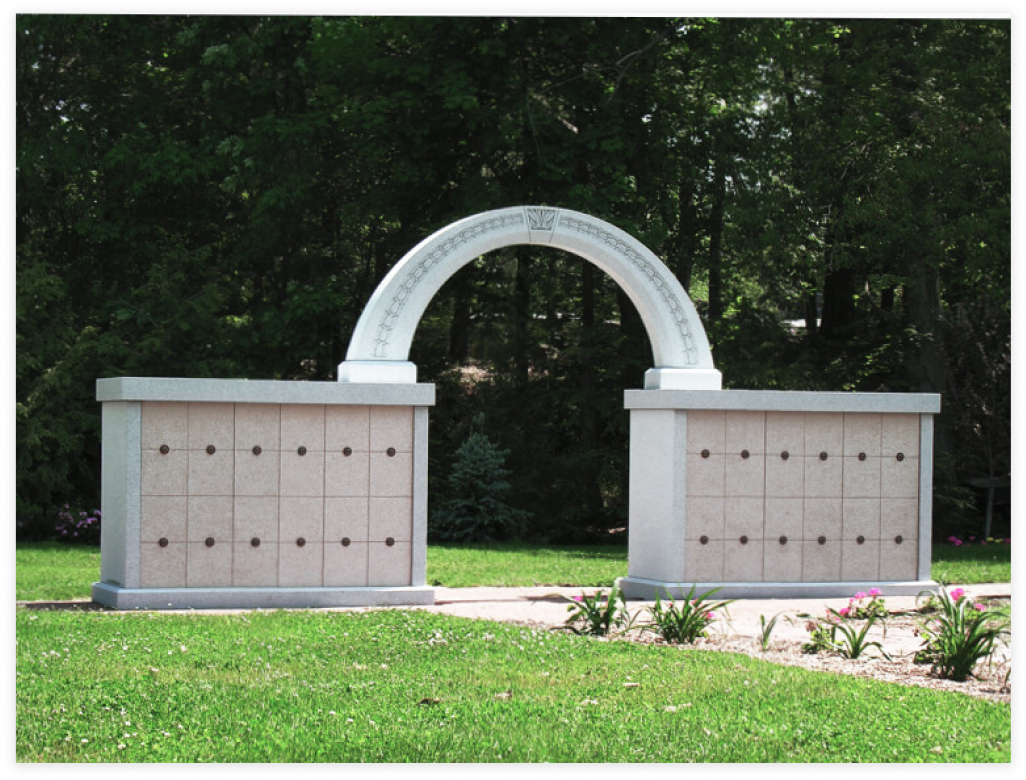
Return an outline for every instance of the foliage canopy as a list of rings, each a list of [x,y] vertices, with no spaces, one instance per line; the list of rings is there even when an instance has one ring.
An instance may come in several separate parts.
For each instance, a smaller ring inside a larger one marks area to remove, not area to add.
[[[96,377],[138,375],[331,380],[365,300],[393,262],[426,235],[460,217],[503,206],[535,202],[577,209],[624,227],[666,261],[698,304],[727,386],[790,389],[924,390],[946,394],[937,438],[939,497],[957,499],[962,478],[1009,474],[1010,278],[1010,22],[943,20],[277,17],[20,15],[17,19],[17,491],[19,514],[50,512],[67,501],[97,505],[100,448]],[[509,450],[517,507],[534,515],[530,534],[568,540],[626,525],[626,423],[620,396],[651,364],[647,339],[633,306],[611,280],[578,258],[534,248],[509,248],[463,269],[431,303],[410,356],[440,391],[431,434],[433,499],[448,500],[446,476],[475,414],[484,414],[498,447]]]

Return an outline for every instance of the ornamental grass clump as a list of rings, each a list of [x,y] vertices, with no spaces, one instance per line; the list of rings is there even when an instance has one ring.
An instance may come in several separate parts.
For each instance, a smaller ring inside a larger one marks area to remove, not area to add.
[[[917,634],[924,638],[924,646],[915,654],[915,663],[932,665],[931,672],[941,678],[963,681],[972,676],[980,660],[989,658],[1010,633],[1010,624],[1005,613],[998,610],[989,610],[983,603],[973,603],[962,588],[953,588],[949,594],[943,587],[936,602],[939,608],[938,614],[925,622]]]
[[[568,599],[567,611],[572,613],[560,630],[567,630],[579,635],[608,636],[612,632],[621,633],[632,628],[633,621],[622,593],[614,583],[608,597],[600,590],[590,597],[585,594]]]
[[[687,595],[681,602],[675,602],[668,592],[668,603],[664,605],[657,594],[654,606],[648,609],[652,620],[642,626],[642,630],[654,633],[669,644],[694,643],[698,638],[707,636],[707,629],[716,618],[716,611],[725,608],[732,600],[712,602],[708,598],[719,589],[714,589],[694,598],[695,587],[693,585]]]
[[[785,621],[793,624],[793,620],[783,613],[777,613],[767,622],[765,615],[759,614],[760,633],[759,637],[760,647],[763,652],[768,651],[771,639],[771,635],[779,618],[783,616]]]

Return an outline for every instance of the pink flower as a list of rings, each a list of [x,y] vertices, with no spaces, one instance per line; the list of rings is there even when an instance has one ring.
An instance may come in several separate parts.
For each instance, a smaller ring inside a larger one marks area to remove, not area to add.
[[[952,543],[956,546],[960,546],[964,543],[960,540],[957,539]]]
[[[848,616],[850,612],[850,608],[848,607],[844,607],[839,610],[839,614],[843,616]]]
[[[1011,539],[1009,538],[1005,538],[1004,541],[1004,543],[1009,544],[1011,543]]]
[[[957,537],[953,536],[948,537],[948,539],[949,542],[955,542],[957,539]]]
[[[714,613],[712,612],[707,612],[705,615],[706,620],[710,620],[714,619]]]
[[[865,598],[867,594],[864,592],[860,591],[855,594],[854,598],[857,600],[861,600]]]
[[[953,601],[957,601],[961,599],[965,594],[964,589],[960,588],[955,588],[950,592],[950,596]]]
[[[881,595],[882,591],[878,588],[875,588],[875,587],[870,589],[869,594],[872,597],[876,597]]]
[[[577,602],[582,602],[583,600],[583,596],[576,596],[572,598],[574,599],[573,600]]]
[[[980,603],[976,603],[973,608],[977,611],[982,612],[986,610],[986,606],[984,604]]]

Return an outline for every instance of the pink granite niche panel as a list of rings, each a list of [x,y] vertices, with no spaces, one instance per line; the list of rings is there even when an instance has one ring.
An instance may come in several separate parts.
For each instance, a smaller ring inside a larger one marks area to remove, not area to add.
[[[806,582],[911,580],[916,578],[919,514],[919,414],[688,410],[687,414],[685,579],[714,582]]]
[[[375,584],[410,585],[412,575],[413,411],[410,407],[168,402],[143,402],[141,420],[140,587],[362,587]]]

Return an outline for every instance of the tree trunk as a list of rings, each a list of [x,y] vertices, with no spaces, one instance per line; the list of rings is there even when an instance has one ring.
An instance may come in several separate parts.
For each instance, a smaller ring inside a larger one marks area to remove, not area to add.
[[[449,341],[449,359],[459,364],[465,363],[469,354],[470,309],[473,285],[474,266],[470,264],[456,274],[453,280],[453,313],[450,326]]]
[[[677,237],[675,244],[675,249],[677,256],[672,268],[685,291],[690,291],[693,269],[698,249],[698,230],[696,210],[693,200],[694,196],[693,189],[686,180],[681,180],[678,192],[678,214]]]
[[[710,246],[709,251],[709,282],[708,286],[709,304],[709,322],[715,322],[722,318],[723,312],[722,239],[724,221],[725,179],[724,165],[718,152],[714,161],[713,181],[713,198],[709,221]]]
[[[587,523],[592,526],[600,519],[602,512],[602,501],[596,465],[597,439],[596,410],[595,406],[596,386],[593,355],[595,344],[595,303],[596,269],[592,262],[582,260],[582,326],[580,342],[581,366],[581,447],[583,458],[585,482],[582,486],[587,510]]]
[[[527,252],[521,249],[516,253],[516,269],[514,283],[512,336],[513,368],[516,383],[520,386],[527,385],[529,374],[529,348],[527,342],[530,332],[530,267],[531,259]]]
[[[855,285],[853,270],[846,268],[837,268],[826,272],[823,293],[822,334],[826,339],[841,342],[845,341],[854,327],[855,313],[854,299]]]

